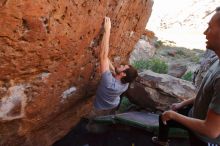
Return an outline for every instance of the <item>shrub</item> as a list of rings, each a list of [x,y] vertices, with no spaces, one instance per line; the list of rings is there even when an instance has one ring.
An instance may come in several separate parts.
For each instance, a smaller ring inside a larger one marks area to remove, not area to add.
[[[193,73],[190,71],[188,72],[181,77],[183,79],[188,81],[192,81]]]
[[[139,61],[135,61],[132,63],[132,67],[133,65],[136,69],[140,70],[141,69],[148,69],[148,67],[149,65],[147,60],[137,60]]]
[[[168,65],[163,61],[159,59],[155,58],[151,60],[149,60],[149,68],[147,68],[157,73],[162,73],[166,74],[168,71]]]
[[[181,56],[187,56],[186,52],[184,51],[186,50],[177,49],[176,54],[180,55]]]
[[[126,112],[127,111],[129,107],[133,105],[129,100],[128,98],[124,96],[122,99],[121,104],[120,102],[120,106],[118,110],[120,112]]]
[[[157,40],[159,41],[154,42],[154,46],[157,48],[158,48],[162,46],[163,46],[163,42],[161,40]]]
[[[191,61],[195,63],[199,63],[200,59],[198,56],[192,56],[190,60]]]
[[[154,72],[158,73],[162,73],[166,74],[168,71],[168,65],[163,61],[157,58],[155,58],[148,60],[144,60],[134,61],[134,63],[132,64],[135,68],[139,70],[142,69],[148,69],[153,71]]]

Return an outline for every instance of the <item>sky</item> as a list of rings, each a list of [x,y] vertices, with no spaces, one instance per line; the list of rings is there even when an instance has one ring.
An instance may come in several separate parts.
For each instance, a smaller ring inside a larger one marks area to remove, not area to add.
[[[176,46],[186,47],[191,49],[195,48],[204,50],[206,45],[205,46],[206,39],[203,33],[206,29],[208,25],[207,24],[211,18],[214,13],[207,16],[211,11],[215,10],[216,6],[220,6],[220,0],[163,0],[154,0],[153,10],[150,18],[146,27],[148,29],[153,31],[160,40],[167,40],[176,42]]]

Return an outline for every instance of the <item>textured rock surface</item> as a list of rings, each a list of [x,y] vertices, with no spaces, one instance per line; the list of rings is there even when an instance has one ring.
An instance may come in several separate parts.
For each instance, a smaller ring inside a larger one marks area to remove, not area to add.
[[[157,38],[156,38],[154,33],[152,31],[146,30],[145,31],[139,40],[134,47],[134,48],[130,55],[129,61],[131,64],[135,61],[144,60],[148,59],[154,56],[156,51],[156,49],[154,45],[154,43]]]
[[[162,110],[160,111],[168,110],[170,105],[173,103],[178,102],[182,100],[190,98],[195,97],[196,93],[195,87],[191,84],[193,83],[187,81],[170,76],[171,75],[161,74],[155,73],[149,70],[148,71],[142,72],[140,73],[138,78],[134,84],[130,86],[130,87],[126,94],[130,101],[140,106],[141,107],[152,110]]]
[[[126,62],[133,47],[144,31],[146,24],[151,13],[152,1],[150,0],[131,1],[125,0],[95,0],[91,1],[85,0],[58,0],[54,1],[50,0],[40,0],[36,1],[20,0],[2,0],[0,3],[0,63],[0,145],[27,146],[45,146],[50,145],[69,131],[71,127],[75,125],[84,114],[91,110],[92,99],[90,98],[94,93],[99,76],[98,71],[97,55],[99,51],[99,44],[102,34],[102,24],[104,16],[110,16],[112,20],[111,48],[110,55],[115,63]]]
[[[143,39],[140,39],[136,45],[135,45],[134,49],[131,54],[129,61],[132,62],[139,60],[144,60],[148,59],[154,55],[156,50],[156,48],[147,41]]]
[[[184,75],[187,70],[187,69],[186,65],[183,65],[175,63],[174,64],[170,64],[169,68],[168,69],[168,75],[174,76],[175,77],[180,78]]]

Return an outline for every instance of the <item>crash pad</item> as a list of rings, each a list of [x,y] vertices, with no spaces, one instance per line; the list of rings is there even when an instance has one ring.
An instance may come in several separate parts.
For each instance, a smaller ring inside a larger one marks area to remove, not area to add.
[[[125,112],[127,113],[122,113],[113,115],[101,116],[95,118],[94,121],[98,123],[116,124],[122,124],[126,125],[140,128],[152,133],[154,133],[156,136],[158,133],[159,123],[158,121],[159,115],[153,113],[145,112]],[[169,133],[169,137],[180,138],[187,138],[188,136],[188,132],[182,129],[176,128],[171,128],[170,132]]]

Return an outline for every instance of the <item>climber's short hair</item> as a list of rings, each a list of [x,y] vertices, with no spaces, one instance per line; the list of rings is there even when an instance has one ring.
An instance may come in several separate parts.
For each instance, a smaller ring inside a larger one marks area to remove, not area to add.
[[[134,81],[138,75],[137,71],[133,66],[129,65],[129,68],[123,71],[126,75],[126,76],[121,79],[121,81],[123,84],[128,83],[130,83]]]

